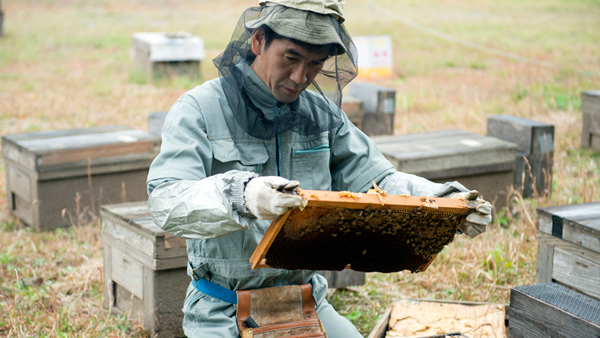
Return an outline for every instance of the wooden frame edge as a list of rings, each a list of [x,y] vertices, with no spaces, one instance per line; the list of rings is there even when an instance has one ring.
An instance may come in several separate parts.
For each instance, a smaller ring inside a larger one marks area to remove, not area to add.
[[[290,209],[283,215],[277,220],[272,222],[250,258],[250,264],[252,269],[257,269],[262,264],[267,252],[274,241],[276,237],[279,233],[285,222],[291,213],[293,209]]]

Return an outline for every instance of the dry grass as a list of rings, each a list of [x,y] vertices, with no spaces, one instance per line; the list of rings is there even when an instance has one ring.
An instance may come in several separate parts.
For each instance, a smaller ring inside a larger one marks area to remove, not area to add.
[[[600,88],[600,78],[577,75],[577,70],[600,74],[600,1],[594,0],[493,1],[489,0],[406,1],[378,0],[374,3],[421,24],[477,43],[559,65],[561,70],[543,69],[474,51],[424,34],[370,11],[367,0],[359,0],[346,4],[347,26],[352,35],[389,34],[394,40],[394,78],[379,83],[397,88],[397,133],[409,133],[457,128],[485,134],[487,115],[510,114],[556,125],[553,191],[550,198],[514,199],[510,212],[500,213],[488,232],[473,240],[459,237],[444,250],[425,273],[369,274],[367,284],[349,292],[332,292],[329,297],[339,311],[352,320],[365,335],[388,304],[399,296],[508,303],[509,288],[534,282],[537,250],[534,225],[537,207],[600,200],[600,155],[579,148],[581,124],[580,91]],[[182,79],[159,85],[138,84],[129,79],[130,34],[137,31],[187,31],[205,38],[208,60],[222,51],[243,8],[256,4],[256,0],[232,1],[133,1],[99,0],[95,1],[3,0],[5,37],[0,38],[0,134],[7,134],[53,129],[119,124],[145,129],[148,112],[167,110],[182,93],[196,84]],[[102,306],[102,275],[100,227],[97,221],[87,226],[36,234],[10,217],[6,209],[4,164],[0,161],[0,336],[22,337],[119,336],[144,336],[142,329],[122,316],[112,316]],[[217,74],[209,60],[202,65],[203,77],[208,80]]]

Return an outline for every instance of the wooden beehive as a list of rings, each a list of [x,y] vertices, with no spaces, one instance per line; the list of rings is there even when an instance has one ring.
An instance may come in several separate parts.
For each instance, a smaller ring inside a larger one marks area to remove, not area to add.
[[[200,79],[200,63],[205,59],[204,42],[200,38],[184,32],[173,33],[151,32],[141,32],[133,34],[132,58],[134,63],[134,70],[149,80],[164,78],[170,79],[176,76],[184,76],[194,79]]]
[[[140,202],[106,205],[101,208],[104,270],[104,306],[117,314],[124,314],[142,323],[152,337],[183,337],[182,321],[183,317],[182,308],[190,278],[187,274],[187,263],[186,240],[168,234],[154,224],[147,207],[147,201]]]
[[[536,283],[542,283],[556,282],[567,286],[578,292],[594,298],[600,300],[600,202],[541,208],[537,209],[537,230],[538,250]]]
[[[401,271],[407,269],[413,272],[424,271],[443,247],[452,241],[456,231],[468,214],[475,206],[473,201],[445,198],[433,198],[409,196],[387,196],[383,194],[356,194],[345,192],[303,190],[299,193],[307,200],[307,206],[302,210],[295,208],[271,224],[250,260],[252,268],[267,267],[290,269],[329,270],[341,271],[346,268],[367,272],[386,272]]]
[[[364,114],[360,128],[367,136],[384,135],[394,135],[395,105],[395,89],[376,85],[368,83],[356,83],[354,82],[348,85],[348,94],[362,101]]]
[[[520,191],[523,197],[532,197],[536,191],[539,196],[548,196],[551,190],[553,159],[553,153],[554,125],[508,115],[498,115],[488,117],[487,124],[487,135],[515,143],[518,145],[514,177],[514,184],[516,189]]]
[[[147,199],[146,179],[151,162],[158,153],[160,144],[156,138],[142,131],[122,126],[105,126],[89,128],[47,131],[2,136],[2,150],[6,166],[8,209],[17,217],[25,223],[39,230],[50,230],[71,225],[71,219],[77,219],[77,213],[92,211],[98,214],[101,203],[117,203],[127,201],[137,201]]]
[[[512,289],[510,293],[509,322],[507,336],[513,338],[579,337],[600,337],[600,302],[594,299],[585,296],[555,283],[544,283],[540,284],[519,286]]]
[[[513,185],[517,144],[493,137],[472,133],[460,130],[446,130],[441,131],[421,133],[406,135],[380,136],[372,138],[382,153],[394,166],[398,171],[419,175],[435,182],[443,183],[456,180],[468,188],[478,190],[482,197],[494,205],[497,211],[506,206],[507,198],[507,192]]]
[[[342,99],[342,103],[341,108],[347,116],[350,121],[358,128],[362,130],[362,123],[364,118],[364,114],[363,101],[355,97],[348,95],[344,95]]]

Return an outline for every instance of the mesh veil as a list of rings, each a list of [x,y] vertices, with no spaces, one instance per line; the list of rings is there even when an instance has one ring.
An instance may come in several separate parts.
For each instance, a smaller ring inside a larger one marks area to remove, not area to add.
[[[290,111],[282,116],[276,116],[271,119],[266,117],[264,112],[252,102],[245,89],[244,74],[250,67],[255,58],[251,46],[252,30],[246,29],[246,23],[255,20],[261,20],[273,15],[285,15],[288,8],[284,6],[249,7],[242,15],[238,22],[231,39],[224,52],[216,57],[213,61],[218,70],[221,77],[221,84],[228,103],[238,123],[246,132],[254,137],[267,140],[287,130],[291,130],[303,135],[312,135],[333,129],[340,125],[342,121],[341,103],[342,99],[342,90],[357,74],[357,53],[356,48],[343,24],[336,19],[330,16],[336,31],[345,48],[346,52],[339,55],[333,55],[325,63],[322,69],[308,88],[301,94],[297,100],[290,104]],[[307,11],[305,16],[316,15],[321,15]]]

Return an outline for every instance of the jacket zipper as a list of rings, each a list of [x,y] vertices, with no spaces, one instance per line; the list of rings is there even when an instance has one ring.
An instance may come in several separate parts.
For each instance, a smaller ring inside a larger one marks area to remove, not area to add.
[[[279,132],[278,132],[276,136],[276,170],[277,176],[281,176],[280,164],[281,158],[281,138]],[[289,270],[285,270],[285,272],[281,277],[278,283],[278,286],[283,286],[283,282],[285,277],[289,274]],[[275,111],[276,117],[280,117],[280,107],[276,106],[275,107]]]
[[[281,140],[279,132],[278,132],[276,136],[276,174],[277,176],[281,176],[280,164],[281,158]],[[280,107],[276,106],[275,107],[275,111],[276,117],[280,117]]]

